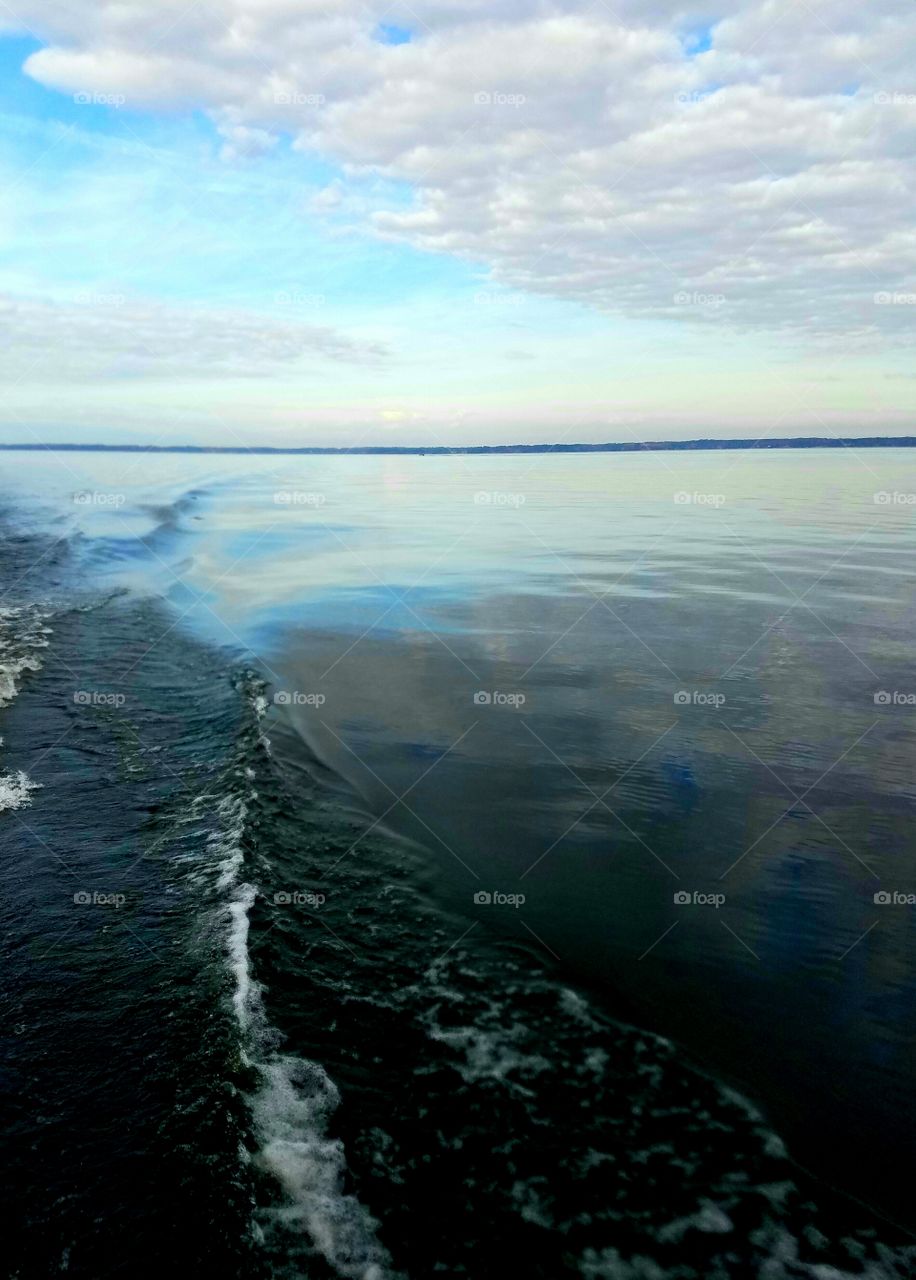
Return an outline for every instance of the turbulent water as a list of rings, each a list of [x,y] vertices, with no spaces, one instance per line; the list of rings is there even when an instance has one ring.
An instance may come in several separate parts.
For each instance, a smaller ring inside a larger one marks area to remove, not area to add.
[[[49,630],[44,624],[46,616],[41,610],[31,606],[18,608],[0,608],[0,708],[9,705],[17,695],[24,672],[41,670],[41,650],[47,647]],[[0,810],[15,809],[28,805],[31,793],[36,784],[20,769],[17,773],[0,775]]]
[[[2,485],[0,639],[4,1166],[10,1276],[190,1275],[426,1280],[426,1276],[627,1278],[904,1276],[916,1274],[916,1255],[898,1206],[827,1167],[803,1173],[777,1135],[780,1097],[793,1094],[798,1063],[773,1067],[764,1043],[756,1072],[727,1050],[733,995],[747,951],[763,953],[782,995],[748,985],[747,1038],[759,1037],[776,999],[803,1047],[808,1002],[828,1007],[839,976],[765,944],[800,921],[776,913],[758,934],[747,916],[707,913],[723,943],[694,916],[698,970],[655,969],[668,920],[646,902],[658,875],[669,913],[675,890],[709,886],[689,859],[696,826],[710,825],[705,776],[695,758],[667,755],[656,778],[641,761],[677,710],[677,684],[647,710],[646,649],[702,649],[703,638],[683,602],[703,594],[716,633],[726,559],[699,572],[649,555],[662,519],[610,503],[570,514],[573,486],[618,462],[580,458],[553,470],[549,517],[521,508],[519,474],[457,473],[475,514],[524,516],[533,565],[524,584],[508,523],[460,556],[451,549],[466,525],[448,521],[449,462],[336,459],[331,473],[252,477],[244,466],[181,461],[142,483],[96,458],[73,479],[12,463]],[[643,546],[645,575],[614,600],[639,638],[613,657],[613,685],[597,686],[583,675],[608,643],[584,627],[577,647],[564,647],[570,586],[599,572],[620,579],[604,541],[616,520],[619,555]],[[896,1099],[908,1043],[894,1033],[912,974],[898,957],[877,952],[837,1000],[885,1009],[871,1081]],[[883,609],[882,640],[902,675],[911,583],[897,554],[911,547],[911,525],[880,530],[868,609]],[[584,822],[576,837],[580,901],[573,919],[559,879],[537,882],[555,840],[588,806],[570,799],[583,773],[594,795],[624,779],[611,835]],[[795,671],[783,623],[762,647],[766,668],[740,666],[726,696],[773,705],[775,670]],[[796,841],[770,855],[819,912],[830,906],[822,862]],[[905,776],[910,726],[898,718],[883,749],[883,777]],[[507,720],[478,722],[485,714],[523,715],[538,744],[522,758],[505,737]],[[856,1096],[830,1103],[837,1137],[856,1147]],[[640,872],[619,865],[605,900],[595,890],[596,859],[637,855]],[[741,853],[778,814],[744,803]],[[835,1018],[830,1033],[853,1081],[858,1041]],[[786,754],[822,773],[798,726],[781,738]],[[845,715],[832,675],[818,656],[820,691]],[[707,719],[691,729],[704,752],[723,736]],[[830,1150],[813,1121],[805,1165]],[[854,839],[833,806],[834,851]],[[841,951],[859,923],[833,914]],[[817,1089],[818,1061],[806,1046],[800,1064]],[[854,524],[828,552],[831,561],[862,532]],[[639,614],[664,602],[667,632]],[[598,717],[614,730],[614,751],[593,730]],[[683,1005],[710,1035],[692,1040]],[[635,458],[626,484],[649,485]],[[348,502],[318,501],[337,483]],[[563,753],[548,779],[543,752]],[[901,849],[902,812],[888,817]],[[640,958],[626,955],[637,923]]]

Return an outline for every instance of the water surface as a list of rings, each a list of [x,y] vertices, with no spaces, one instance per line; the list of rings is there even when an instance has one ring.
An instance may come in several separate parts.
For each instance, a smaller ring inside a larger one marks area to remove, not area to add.
[[[858,1244],[817,1257],[810,1197],[820,1198],[824,1241],[839,1239],[852,1210],[834,1207],[827,1183],[907,1228],[913,1213],[899,1170],[913,1146],[913,730],[916,688],[912,659],[916,461],[907,449],[578,456],[269,458],[4,455],[13,693],[4,728],[9,830],[21,873],[45,843],[55,854],[16,910],[40,941],[52,899],[75,940],[94,918],[60,889],[62,866],[137,901],[115,920],[128,993],[144,991],[151,1019],[111,1014],[121,1054],[144,1079],[143,1035],[158,1036],[160,1006],[193,991],[172,1055],[204,1008],[213,1036],[184,1115],[223,1115],[211,1139],[251,1150],[220,1193],[198,1166],[184,1174],[196,1195],[219,1198],[240,1239],[226,1263],[241,1275],[326,1265],[334,1275],[504,1274],[522,1258],[531,1274],[616,1275],[643,1253],[686,1274],[750,1274],[747,1249],[855,1270]],[[99,1035],[87,994],[115,926],[109,922],[67,973],[85,1004],[82,1035]],[[25,1070],[58,1033],[48,1008],[14,1048]],[[792,1196],[774,1129],[821,1184]],[[137,944],[160,952],[168,937],[168,983],[159,990]],[[171,1159],[195,1146],[157,1128]],[[752,1118],[727,1085],[764,1108],[768,1125]],[[112,797],[111,815],[99,808],[100,769]],[[456,1221],[485,1210],[460,1241]],[[124,1168],[143,1157],[125,1140]],[[230,1113],[211,1098],[228,1088]]]

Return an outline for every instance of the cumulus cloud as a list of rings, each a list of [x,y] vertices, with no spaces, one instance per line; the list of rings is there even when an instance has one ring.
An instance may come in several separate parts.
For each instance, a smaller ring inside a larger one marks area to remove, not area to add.
[[[130,104],[203,108],[223,131],[227,158],[256,157],[282,133],[357,172],[371,172],[412,185],[414,206],[366,214],[377,235],[485,265],[501,285],[579,301],[607,312],[784,332],[790,339],[864,346],[903,340],[916,319],[916,237],[910,213],[916,202],[916,8],[891,0],[722,0],[715,17],[676,0],[417,0],[408,7],[335,0],[164,0],[156,5],[108,0],[18,0],[23,21],[48,44],[26,63],[31,76],[60,91],[125,94]],[[376,38],[381,19],[413,33],[408,43],[390,44]]]

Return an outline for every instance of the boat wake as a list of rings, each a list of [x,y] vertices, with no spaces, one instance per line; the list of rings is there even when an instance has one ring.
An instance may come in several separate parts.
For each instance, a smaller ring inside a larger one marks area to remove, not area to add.
[[[256,798],[256,771],[249,762],[237,767],[234,781],[243,791],[222,796],[215,805],[219,829],[209,838],[218,887],[227,902],[221,910],[225,934],[225,948],[232,984],[232,1006],[240,1037],[242,1063],[254,1085],[248,1096],[257,1148],[253,1157],[255,1165],[275,1182],[282,1193],[282,1202],[260,1207],[254,1229],[274,1262],[276,1274],[300,1275],[300,1263],[320,1255],[345,1280],[392,1280],[391,1258],[374,1235],[377,1224],[356,1197],[344,1191],[347,1169],[343,1142],[328,1136],[328,1124],[340,1104],[340,1092],[321,1065],[280,1051],[282,1037],[270,1023],[265,1009],[263,985],[253,976],[250,949],[250,913],[261,891],[250,877],[256,856],[246,844],[251,804]],[[267,711],[261,684],[251,675],[245,681],[245,694],[255,726]],[[246,735],[248,744],[266,765],[269,744],[259,727]]]
[[[48,647],[51,629],[45,625],[50,615],[34,606],[0,608],[0,709],[9,706],[18,696],[23,677],[28,672],[37,673],[42,667],[42,651]],[[29,805],[31,794],[39,784],[34,783],[23,770],[0,774],[0,812],[20,809]]]

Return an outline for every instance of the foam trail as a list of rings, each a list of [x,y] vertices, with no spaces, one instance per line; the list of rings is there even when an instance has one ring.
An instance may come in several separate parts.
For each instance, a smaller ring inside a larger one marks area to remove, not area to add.
[[[22,676],[27,671],[36,672],[42,669],[40,651],[48,646],[50,631],[44,624],[49,615],[33,608],[0,608],[0,708],[9,706],[18,695]],[[13,811],[26,807],[31,803],[31,792],[40,787],[20,771],[0,775],[0,812]]]
[[[22,674],[27,671],[38,672],[43,665],[38,651],[47,647],[50,628],[45,627],[44,623],[48,615],[34,609],[18,608],[0,608],[0,708],[10,705],[17,696]]]
[[[327,1138],[328,1123],[340,1100],[337,1087],[319,1064],[275,1051],[278,1035],[268,1022],[260,984],[253,977],[249,948],[250,912],[257,897],[257,887],[244,878],[244,836],[248,805],[244,799],[227,797],[216,808],[225,825],[222,833],[211,838],[220,889],[228,893],[226,951],[233,982],[232,1004],[242,1040],[244,1062],[256,1072],[261,1084],[249,1100],[259,1145],[256,1161],[275,1178],[285,1194],[286,1203],[263,1214],[259,1223],[269,1246],[272,1234],[291,1230],[303,1234],[344,1280],[395,1280],[388,1255],[375,1236],[376,1223],[356,1198],[343,1191],[347,1163],[342,1142]],[[263,699],[253,704],[256,715],[262,715]]]

